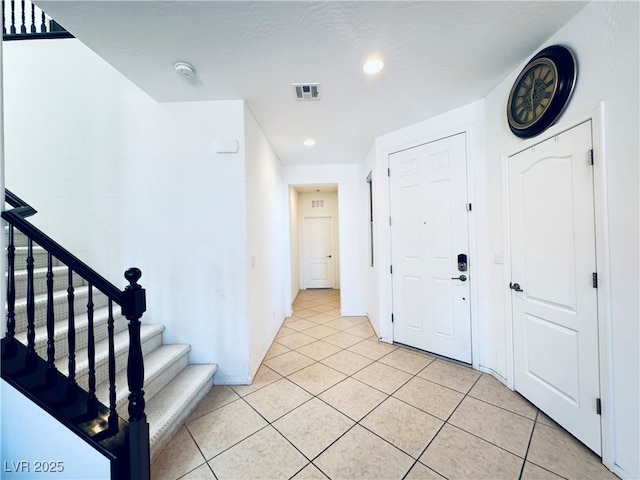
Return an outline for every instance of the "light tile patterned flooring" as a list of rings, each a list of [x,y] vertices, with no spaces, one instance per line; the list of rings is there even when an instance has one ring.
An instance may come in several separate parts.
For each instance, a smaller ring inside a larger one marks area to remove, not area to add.
[[[443,479],[617,479],[601,464],[601,460],[523,398],[491,377],[475,370],[407,349],[379,342],[366,317],[340,317],[338,290],[302,290],[294,303],[293,316],[285,321],[251,386],[214,386],[152,465],[152,479]]]

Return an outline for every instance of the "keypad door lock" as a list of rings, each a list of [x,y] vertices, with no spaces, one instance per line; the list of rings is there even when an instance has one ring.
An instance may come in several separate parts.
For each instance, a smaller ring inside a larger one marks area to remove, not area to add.
[[[459,254],[457,258],[458,266],[458,271],[462,272],[466,272],[468,268],[467,259],[467,255],[465,254]]]

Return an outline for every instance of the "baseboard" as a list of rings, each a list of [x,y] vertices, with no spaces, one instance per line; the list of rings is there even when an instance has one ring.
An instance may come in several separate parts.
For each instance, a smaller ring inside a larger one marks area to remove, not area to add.
[[[617,476],[624,480],[636,480],[640,477],[632,475],[618,465],[614,464],[612,468],[609,470]]]
[[[478,369],[479,371],[492,375],[495,379],[499,381],[511,390],[512,390],[509,386],[506,378],[491,368],[480,365],[479,364]]]
[[[214,384],[217,386],[225,385],[229,386],[236,385],[248,385],[251,383],[252,379],[246,376],[236,375],[220,375],[220,377],[217,373],[214,379]]]

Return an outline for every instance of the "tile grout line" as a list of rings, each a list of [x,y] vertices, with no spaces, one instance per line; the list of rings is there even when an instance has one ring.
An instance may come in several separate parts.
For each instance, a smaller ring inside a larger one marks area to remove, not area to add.
[[[540,410],[536,409],[536,420],[534,420],[506,409],[477,398],[470,395],[470,392],[484,374],[482,372],[481,374],[469,390],[469,391],[458,404],[445,423],[470,435],[496,447],[505,452],[523,460],[520,475],[521,477],[524,466],[526,462],[526,458],[535,427]],[[529,441],[524,458],[484,438],[477,435],[449,422],[450,419],[462,403],[466,397],[470,397],[474,399],[508,412],[519,416],[533,423]],[[540,467],[550,472],[556,474],[543,467]]]
[[[270,426],[302,455],[308,462],[300,471],[310,464],[312,464],[311,460],[302,452],[284,435],[272,424],[289,413],[312,400],[315,396],[309,392],[313,396],[290,411],[277,418],[272,422],[268,420],[258,411],[242,396],[237,393],[233,388],[229,387],[238,398],[237,398],[226,404],[216,408],[196,418],[192,419],[192,422],[208,414],[240,399],[261,417],[267,424],[249,435],[241,439],[215,455],[208,459],[206,457],[187,426],[187,421],[183,423],[185,429],[193,441],[196,447],[204,460],[204,463],[199,465],[193,469],[177,478],[179,479],[187,475],[203,465],[206,464],[209,469],[217,480],[217,476],[209,463],[209,461],[215,458],[256,434]],[[244,396],[248,396],[274,383],[274,381],[257,390]],[[275,371],[280,375],[282,380],[286,378],[292,383],[300,388],[302,388],[287,378],[289,376],[284,376]],[[315,359],[313,363],[318,363]],[[295,349],[291,349],[291,351],[295,351]],[[290,375],[296,372],[291,372]],[[274,344],[276,341],[274,338]],[[267,368],[273,369],[267,366]],[[300,472],[296,472],[295,475]],[[323,473],[322,470],[318,469]],[[319,467],[313,465],[317,468]],[[281,380],[279,379],[275,381]]]
[[[353,419],[344,413],[340,411],[320,398],[318,399],[341,414],[344,415],[351,420],[355,422],[351,427],[321,451],[312,461],[318,458],[341,438],[354,428],[357,425],[364,429],[371,434],[372,434],[399,451],[406,455],[414,461],[408,471],[403,475],[403,479],[408,474],[418,461],[410,454],[375,432],[371,430],[361,423],[365,419],[375,410],[390,398],[392,398],[403,403],[439,420],[439,418],[419,408],[393,396],[394,392],[395,393],[416,377],[434,362],[436,361],[436,358],[432,358],[430,362],[413,374],[400,369],[380,362],[384,358],[389,355],[400,349],[398,347],[393,350],[388,352],[380,357],[376,360],[374,360],[369,364],[356,371],[331,387],[329,387],[322,392],[321,393],[330,389],[349,378],[359,382],[387,396],[386,397],[358,420]],[[407,380],[398,387],[391,393],[385,392],[356,378],[353,378],[353,375],[378,362],[382,365],[392,368],[396,368],[398,370],[411,375]],[[350,347],[342,348],[342,351],[346,350]],[[314,464],[315,468],[320,468]],[[367,357],[366,358],[371,359]]]
[[[372,362],[351,374],[344,379],[319,393],[315,395],[294,382],[293,380],[288,379],[288,376],[298,372],[313,365],[313,364],[291,373],[287,376],[283,376],[282,378],[286,378],[312,396],[312,398],[290,411],[279,417],[274,422],[285,416],[314,398],[316,398],[328,406],[355,422],[351,427],[336,439],[311,460],[310,461],[313,465],[313,460],[317,459],[320,455],[334,444],[357,425],[358,425],[400,451],[412,458],[414,461],[411,467],[405,475],[405,476],[409,473],[416,463],[420,463],[430,469],[434,471],[433,468],[420,462],[419,459],[424,453],[440,432],[446,423],[451,426],[477,438],[506,452],[519,458],[523,458],[486,439],[455,425],[448,422],[467,396],[497,408],[506,412],[514,414],[531,421],[531,419],[517,413],[477,398],[470,394],[470,392],[484,374],[481,372],[473,383],[469,388],[466,393],[461,392],[445,385],[420,377],[418,375],[439,359],[437,357],[430,361],[430,362],[404,382],[391,393],[387,393],[358,379],[352,377],[357,373],[386,357],[398,349],[398,347],[375,360],[365,357]],[[382,404],[390,398],[391,397],[407,405],[417,409],[426,414],[443,421],[443,423],[431,440],[415,460],[414,457],[390,442],[360,423],[363,420]],[[323,393],[332,388],[340,383],[344,382],[347,378],[351,378],[387,396],[385,399],[374,407],[359,420],[355,420],[318,397]],[[400,389],[416,377],[433,384],[463,395],[463,396],[449,416],[444,421],[436,416],[412,404],[393,396]],[[344,373],[329,366],[324,364],[322,364],[340,373]],[[348,350],[349,347],[343,347],[341,351]],[[380,364],[393,368],[397,368],[382,363]],[[321,363],[321,359],[320,361],[312,359],[316,363]],[[408,373],[409,372],[399,369],[398,370]],[[441,475],[440,472],[435,472]],[[447,361],[441,359],[441,361]],[[317,469],[318,467],[314,464]]]
[[[518,477],[519,480],[522,479],[522,475],[523,475],[527,460],[527,458],[531,444],[536,423],[539,415],[539,411],[537,411],[536,414],[536,418],[534,419],[532,427],[524,457],[524,460],[521,467],[520,473]]]
[[[506,412],[516,415],[524,419],[531,421],[536,422],[536,420],[514,411],[496,404],[490,402],[481,398],[476,397],[469,392],[468,396],[474,399],[483,403],[499,409]],[[534,406],[536,410],[536,419],[537,417],[537,413],[538,409]],[[488,375],[489,374],[481,373],[484,375]]]
[[[527,462],[531,463],[536,466],[561,478],[565,479],[567,478],[555,472],[544,466],[538,464],[527,459],[529,452],[530,447],[532,442],[535,429],[538,424],[548,426],[538,420],[542,412],[538,409],[536,414],[536,418],[534,422],[526,452],[525,457],[519,479],[521,479],[523,474],[525,465]]]
[[[452,424],[448,422],[458,409],[467,396],[479,401],[497,408],[524,418],[531,419],[520,414],[473,396],[470,393],[483,375],[482,371],[465,394],[464,393],[447,386],[419,376],[418,375],[440,358],[435,358],[425,353],[401,346],[393,345],[394,349],[384,354],[375,360],[348,349],[367,341],[380,341],[373,335],[369,337],[363,338],[350,332],[345,331],[351,328],[354,328],[365,323],[364,321],[351,326],[338,330],[331,327],[326,327],[336,331],[324,337],[319,338],[303,333],[306,331],[326,324],[343,317],[339,316],[322,322],[317,322],[308,318],[296,317],[302,320],[306,320],[315,324],[303,329],[297,330],[287,327],[293,331],[281,339],[298,332],[314,340],[312,342],[292,348],[278,342],[277,334],[272,344],[272,348],[275,343],[289,349],[287,352],[275,356],[268,359],[276,358],[290,352],[294,352],[312,361],[312,363],[285,375],[263,363],[267,360],[263,360],[259,368],[264,367],[274,372],[280,377],[243,396],[230,387],[237,397],[233,402],[240,398],[268,424],[266,425],[214,456],[212,459],[234,447],[259,432],[270,426],[293,447],[307,462],[302,468],[293,474],[293,476],[297,475],[310,465],[312,465],[328,478],[330,478],[324,471],[317,466],[314,462],[330,448],[358,425],[368,432],[399,451],[410,457],[413,461],[408,471],[404,474],[403,478],[407,476],[415,466],[418,463],[435,472],[440,474],[427,465],[424,464],[418,460],[426,451],[443,429],[444,425],[447,424],[484,441],[505,451],[517,457],[518,456],[487,440]],[[414,460],[414,457],[384,438],[361,423],[378,408],[391,397],[430,416],[442,421],[440,418],[412,404],[393,396],[408,383],[415,379],[416,377],[439,386],[463,395],[463,396],[449,415],[421,452]],[[317,399],[325,405],[354,422],[351,426],[316,455],[312,458],[308,457],[289,440],[289,439],[273,424],[314,399]],[[319,396],[348,379],[348,377],[378,392],[382,393],[385,397],[358,420],[353,419],[325,401]],[[281,379],[285,379],[311,396],[299,405],[271,421],[267,420],[258,410],[252,406],[246,398],[255,393],[273,384]],[[345,376],[345,378],[315,394],[311,392],[288,377],[317,364],[319,364]],[[363,370],[375,364],[398,370],[411,376],[390,393],[385,392],[376,387],[354,377],[357,374]],[[398,350],[414,353],[418,355],[426,355],[432,359],[414,374],[397,367],[383,363],[382,360],[389,355]],[[348,375],[333,367],[322,362],[332,356],[345,352],[360,356],[367,359],[369,363]],[[321,341],[329,345],[340,348],[340,350],[319,360],[308,356],[297,350],[317,341]],[[324,339],[338,333],[346,333],[353,336],[359,337],[359,340],[355,343],[345,347],[328,342]],[[520,474],[522,475],[533,433],[539,415],[536,412],[536,420],[533,421],[533,426]],[[196,446],[204,459],[202,451],[196,442]],[[286,317],[280,329],[286,326]],[[212,410],[213,411],[229,404],[225,404]],[[217,478],[210,465],[208,466],[216,478]],[[327,314],[324,312],[317,312],[317,315]],[[189,434],[195,443],[195,440],[187,428]],[[294,313],[288,318],[295,317]],[[320,302],[316,305],[323,305]],[[331,301],[336,301],[333,297]],[[209,463],[205,458],[205,463]],[[203,414],[200,418],[207,414]]]
[[[190,437],[204,460],[204,463],[196,467],[178,478],[178,480],[182,478],[199,468],[203,465],[207,465],[207,468],[213,473],[215,480],[219,479],[209,464],[204,453],[196,441],[191,432],[187,426],[184,422],[184,427]]]
[[[239,397],[262,418],[267,422],[267,425],[231,446],[227,449],[225,451],[229,449],[247,439],[266,428],[270,426],[282,437],[291,445],[307,460],[307,464],[298,471],[293,474],[291,478],[292,478],[299,473],[305,468],[309,465],[312,465],[320,471],[325,476],[330,479],[330,477],[319,467],[313,463],[313,460],[319,457],[325,451],[329,448],[341,438],[357,424],[353,425],[315,456],[310,458],[305,454],[294,444],[273,424],[282,418],[291,413],[302,406],[308,403],[314,399],[317,399],[337,412],[352,420],[352,419],[332,406],[328,404],[321,399],[317,396],[306,390],[288,378],[289,375],[291,375],[303,369],[292,372],[286,376],[281,375],[281,378],[261,388],[264,388],[280,380],[285,379],[287,380],[311,395],[311,397],[293,409],[289,411],[278,417],[271,422],[265,417],[248,402],[245,399],[245,397]],[[256,392],[252,392],[245,396],[248,396]],[[321,362],[313,360],[315,363],[319,363]],[[333,387],[329,387],[329,388],[323,391],[323,392],[327,390]],[[308,368],[308,366],[303,368]],[[308,365],[310,366],[314,364]]]
[[[478,382],[482,376],[482,372],[473,383],[466,394],[462,398],[446,419],[432,438],[425,447],[421,453],[416,460],[416,463],[420,463],[445,478],[447,477],[432,467],[424,463],[419,460],[425,453],[429,447],[441,432],[445,425],[447,425],[450,419],[463,401],[467,396],[468,394]]]
[[[399,390],[412,380],[417,377],[429,382],[460,394],[463,393],[444,385],[442,385],[436,382],[431,382],[431,381],[418,376],[418,374],[422,372],[436,361],[439,358],[435,357],[429,356],[431,360],[423,367],[416,372],[412,374],[401,369],[381,362],[381,360],[394,352],[398,350],[411,352],[420,355],[428,355],[423,353],[418,352],[412,349],[406,349],[394,345],[395,347],[394,349],[384,354],[376,359],[372,359],[359,354],[348,349],[367,340],[372,337],[368,337],[359,342],[349,346],[341,348],[340,352],[337,352],[333,355],[336,355],[346,350],[351,353],[362,356],[372,362],[366,365],[349,375],[344,379],[329,387],[324,390],[316,395],[314,397],[321,401],[326,405],[332,408],[344,416],[345,414],[323,400],[318,396],[330,389],[343,382],[348,378],[352,378],[353,380],[363,384],[387,396],[386,397],[369,411],[360,418],[360,420],[355,420],[346,415],[351,420],[355,422],[351,427],[331,443],[310,461],[313,464],[313,460],[317,459],[325,451],[337,442],[341,438],[354,428],[357,424],[368,432],[374,435],[383,441],[399,451],[410,457],[413,461],[411,466],[404,476],[408,474],[418,461],[418,459],[416,459],[411,455],[384,438],[375,432],[374,432],[359,422],[361,422],[366,418],[383,403],[392,397],[397,400],[424,413],[441,421],[443,420],[435,416],[430,413],[423,410],[418,407],[393,396]],[[411,375],[408,379],[395,389],[393,392],[389,393],[383,391],[374,386],[368,384],[354,377],[354,375],[376,363],[380,363],[379,364],[387,367],[396,369],[407,374]],[[433,440],[437,435],[447,421],[444,421],[443,423],[429,443],[418,457],[419,458]],[[315,363],[319,363],[343,374],[345,373],[323,363],[322,364],[322,360],[317,360],[313,359]],[[481,376],[479,375],[467,392],[470,391]],[[289,374],[286,378],[288,378],[288,376],[300,371],[313,365],[313,364],[296,371]],[[309,327],[309,328],[301,330],[297,333],[303,333],[304,331],[315,327]],[[462,401],[466,396],[466,393],[465,395],[460,401],[457,405],[456,409]],[[301,388],[311,394],[311,393],[302,386],[298,385]],[[303,356],[304,354],[300,352],[297,352],[297,348],[296,349],[292,349]],[[448,418],[453,414],[453,410],[452,412]],[[305,347],[303,345],[298,348]],[[296,384],[293,380],[289,380]],[[341,330],[337,332],[345,331]],[[317,465],[314,464],[317,469]],[[318,340],[323,340],[321,339],[315,339]]]
[[[309,459],[308,463],[298,471],[293,474],[290,478],[291,479],[297,475],[310,465],[311,465],[315,468],[323,475],[330,480],[332,479],[317,465],[312,461],[318,458],[328,449],[347,433],[356,425],[355,424],[350,427],[337,438],[312,458],[310,459],[303,453],[294,445],[290,442],[305,458]],[[307,392],[313,396],[308,400],[294,409],[278,418],[280,419],[284,417],[298,408],[314,399],[321,401],[321,402],[347,418],[352,419],[332,406],[323,401],[319,396],[322,393],[328,390],[334,386],[344,381],[344,379],[339,382],[317,394],[318,395],[313,394],[291,380],[290,381]],[[318,363],[324,366],[344,375],[344,373],[329,366],[324,364],[319,360],[314,359],[294,349],[299,354],[307,357],[315,362],[304,368],[291,373],[284,378],[288,378],[288,376]],[[335,355],[347,349],[346,348],[338,347],[342,349],[334,354]],[[281,432],[274,426],[273,428],[277,430],[279,434],[286,438],[282,432]],[[329,322],[325,322],[315,326],[323,325]],[[318,339],[315,339],[315,341],[322,341],[322,338]],[[334,345],[326,341],[325,343],[332,345]],[[341,331],[340,330],[336,330],[336,333]],[[304,345],[302,346],[297,348],[302,348]],[[345,379],[350,377],[346,376]],[[327,358],[333,355],[329,355]]]
[[[317,465],[313,462],[317,459],[337,442],[358,425],[379,438],[393,447],[406,454],[405,452],[381,437],[359,423],[365,418],[374,410],[379,407],[382,403],[388,399],[391,395],[381,391],[353,377],[357,373],[368,367],[391,353],[397,349],[395,349],[385,354],[381,357],[376,360],[373,360],[369,358],[351,351],[347,349],[361,343],[367,340],[372,337],[367,337],[356,343],[352,345],[345,347],[338,347],[342,349],[338,352],[325,358],[329,358],[331,356],[336,355],[344,351],[347,351],[351,353],[362,357],[372,361],[368,364],[357,370],[350,375],[347,375],[343,372],[323,363],[322,364],[322,360],[318,360],[312,359],[315,363],[296,371],[289,374],[286,378],[291,375],[311,366],[318,363],[346,376],[341,380],[335,384],[318,393],[319,394],[313,394],[307,390],[302,386],[297,384],[291,380],[290,381],[312,395],[312,398],[302,404],[289,412],[288,412],[280,417],[281,418],[285,416],[314,398],[320,401],[327,406],[355,423],[348,428],[348,429],[331,442],[327,446],[311,459],[309,463],[319,470],[325,476],[330,479],[330,477]],[[331,405],[318,396],[325,392],[348,379],[351,378],[355,381],[357,381],[386,395],[386,398],[381,402],[375,406],[368,412],[359,420],[355,420],[348,415],[342,412],[332,405]],[[340,330],[336,332],[338,333],[345,330]],[[333,345],[335,345],[328,342],[324,342]],[[282,435],[284,436],[281,432],[277,431]],[[304,345],[300,347],[297,348],[302,348]],[[322,340],[321,338],[316,340]],[[294,351],[298,351],[295,348]],[[303,355],[303,353],[297,352]],[[297,475],[298,472],[293,476]],[[307,467],[305,466],[303,469]]]

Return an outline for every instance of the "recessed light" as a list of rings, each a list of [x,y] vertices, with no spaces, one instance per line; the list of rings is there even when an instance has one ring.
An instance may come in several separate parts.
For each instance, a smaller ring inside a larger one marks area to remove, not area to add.
[[[372,59],[366,62],[363,67],[363,71],[368,74],[376,74],[380,72],[383,68],[384,64],[381,60],[376,58],[377,59]]]
[[[311,138],[308,138],[303,142],[305,146],[306,146],[310,147],[315,145],[315,140]]]

